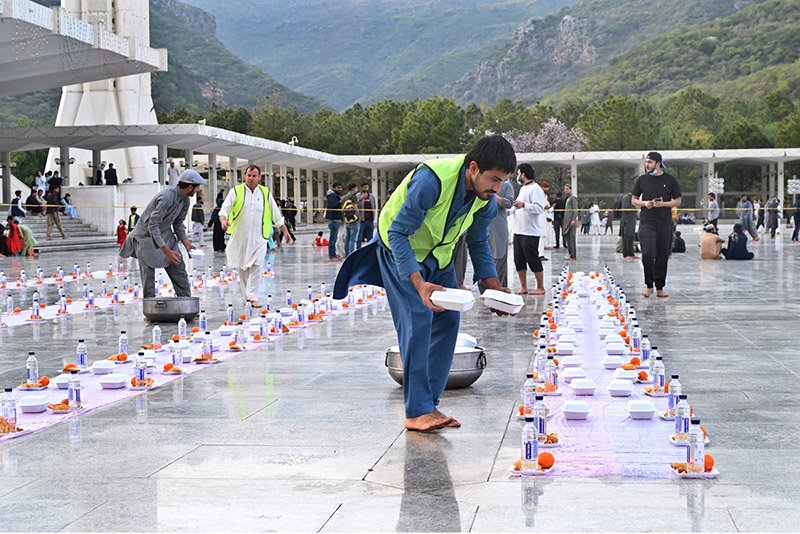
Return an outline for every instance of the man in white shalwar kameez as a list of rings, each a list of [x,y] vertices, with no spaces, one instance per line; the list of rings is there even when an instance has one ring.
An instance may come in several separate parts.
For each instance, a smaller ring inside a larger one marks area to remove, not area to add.
[[[245,183],[235,187],[230,190],[219,212],[219,217],[222,228],[231,236],[226,248],[227,265],[238,270],[240,284],[245,300],[250,302],[255,309],[263,306],[258,302],[262,272],[262,262],[267,253],[268,240],[271,234],[273,224],[281,228],[287,243],[291,241],[282,213],[268,188],[260,184],[261,178],[260,168],[254,164],[246,168]]]

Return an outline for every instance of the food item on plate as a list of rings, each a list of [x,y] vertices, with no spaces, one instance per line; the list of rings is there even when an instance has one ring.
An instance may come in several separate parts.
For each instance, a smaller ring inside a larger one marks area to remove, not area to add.
[[[554,457],[551,453],[547,452],[541,452],[538,457],[538,462],[540,469],[548,469],[553,466],[555,461]]]
[[[638,367],[639,366],[634,364],[628,363],[624,364],[622,364],[621,367],[622,369],[632,371],[632,370],[636,370]]]
[[[131,386],[134,387],[152,387],[154,383],[154,379],[150,378],[147,378],[146,381],[136,380],[138,379],[134,376],[135,377],[131,377]]]
[[[678,462],[674,463],[670,463],[670,467],[678,473],[681,474],[687,473],[688,466],[687,462]],[[709,472],[713,469],[714,465],[714,458],[710,455],[706,454],[704,460],[704,471]]]
[[[62,371],[63,372],[68,372],[72,370],[76,370],[77,369],[76,364],[73,364],[72,363],[65,365],[65,366]]]
[[[70,409],[69,402],[68,398],[63,398],[60,403],[56,404],[48,404],[48,408],[52,410],[61,411]]]
[[[288,333],[291,331],[285,323],[282,327],[281,332],[284,333]]]
[[[19,387],[22,389],[27,388],[43,388],[47,387],[50,383],[50,379],[46,376],[42,376],[38,382],[30,384],[26,383],[21,383]]]
[[[176,373],[181,373],[182,369],[178,367],[177,367],[170,363],[166,363],[163,367],[163,371],[165,372]]]
[[[644,391],[648,393],[652,393],[653,391],[653,387],[651,386],[645,386],[644,389]]]
[[[555,444],[559,442],[558,434],[556,433],[551,433],[546,435],[546,439],[544,443],[545,444]]]
[[[641,364],[641,360],[637,357],[633,357],[632,359],[631,357],[630,364],[632,364],[638,366]]]
[[[245,348],[245,347],[237,345],[235,341],[231,341],[229,344],[229,348],[232,349],[237,350],[241,350]]]
[[[196,333],[200,332],[200,329],[197,327],[193,327],[191,331],[192,333]]]
[[[638,379],[641,381],[647,381],[648,379],[648,373],[645,371],[640,371],[638,374]]]
[[[556,353],[557,351],[556,347],[548,347],[547,349],[548,353]]]
[[[682,474],[687,472],[687,462],[677,462],[675,463],[670,463],[670,467],[677,472]]]
[[[121,353],[110,356],[108,359],[110,361],[127,361],[128,357],[126,353]]]
[[[42,376],[39,380],[39,384],[43,387],[47,387],[50,383],[50,378],[46,376]]]
[[[15,308],[14,311],[14,313],[19,313],[21,312],[21,308]]]
[[[710,455],[706,454],[704,458],[704,469],[707,473],[713,469],[715,463],[714,458]]]

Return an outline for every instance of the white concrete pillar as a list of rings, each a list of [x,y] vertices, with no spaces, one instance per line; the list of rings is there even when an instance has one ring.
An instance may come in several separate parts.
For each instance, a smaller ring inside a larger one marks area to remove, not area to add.
[[[102,160],[102,150],[92,150],[91,155],[92,153],[92,171],[90,181],[88,185],[93,185],[96,180],[96,173]]]
[[[193,149],[186,149],[184,154],[185,166],[185,170],[194,169],[194,153]]]
[[[65,145],[60,147],[60,160],[59,171],[60,175],[63,180],[63,185],[67,186],[70,185],[70,177],[68,176],[70,164],[69,160],[70,154],[69,146]]]
[[[762,200],[766,199],[768,192],[768,166],[764,165],[759,166],[761,170],[760,193],[760,197]]]
[[[167,180],[167,145],[157,145],[157,166],[158,170],[157,172],[158,182],[162,187],[166,184]],[[97,159],[100,160],[99,150],[98,152]]]
[[[229,176],[230,187],[231,189],[238,185],[238,158],[234,157],[229,157],[229,166],[231,170]]]
[[[288,179],[287,174],[288,170],[285,165],[280,165],[280,183],[279,198],[286,198],[288,190]]]
[[[776,175],[777,173],[775,164],[769,164],[769,186],[768,197],[772,197],[776,191]]]
[[[301,199],[301,183],[302,177],[300,168],[295,167],[293,175],[293,191],[292,195],[295,205],[299,206]],[[298,215],[301,213],[298,209]]]
[[[572,192],[573,195],[577,196],[578,192],[578,170],[577,163],[572,162],[570,168],[570,176]]]
[[[12,198],[12,189],[10,175],[11,177],[11,152],[0,152],[0,166],[2,169],[3,186],[2,187],[2,203],[9,204]],[[3,208],[3,213],[9,211],[5,205]]]
[[[209,198],[205,205],[207,207],[216,207],[217,183],[218,179],[217,160],[217,154],[208,154],[209,182],[208,181]]]
[[[782,204],[785,200],[784,195],[785,195],[784,182],[784,175],[785,171],[784,166],[785,165],[783,159],[777,163],[777,191],[776,193],[779,200]]]
[[[305,198],[307,206],[305,211],[303,211],[303,219],[306,224],[310,224],[312,220],[313,206],[313,170],[307,169],[305,173],[306,177],[306,193]]]
[[[371,192],[376,195],[376,199],[379,194],[379,172],[377,168],[373,168],[371,171]]]
[[[270,191],[273,195],[273,197],[275,196],[274,187],[273,165],[271,162],[267,162],[264,169],[265,175],[265,185]]]

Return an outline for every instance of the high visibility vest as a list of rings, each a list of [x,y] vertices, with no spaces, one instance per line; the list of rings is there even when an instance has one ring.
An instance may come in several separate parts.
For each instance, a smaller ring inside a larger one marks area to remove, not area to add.
[[[452,262],[454,249],[458,240],[471,226],[476,212],[489,202],[475,197],[469,210],[455,221],[449,230],[445,233],[446,224],[455,193],[461,169],[464,163],[464,156],[433,160],[422,163],[405,177],[380,212],[378,224],[379,235],[384,245],[391,250],[388,238],[388,231],[406,199],[408,184],[414,173],[423,165],[431,169],[439,180],[440,188],[439,198],[433,207],[427,211],[423,224],[413,236],[408,237],[417,261],[421,263],[432,254],[436,259],[440,269],[444,269]]]
[[[246,184],[239,184],[234,189],[236,197],[233,207],[230,212],[228,217],[229,225],[228,230],[225,232],[230,235],[234,233],[239,222],[239,216],[242,210],[246,193],[245,190]],[[268,240],[272,232],[272,215],[269,202],[269,189],[261,184],[257,186],[261,191],[264,204],[262,219],[262,236]]]

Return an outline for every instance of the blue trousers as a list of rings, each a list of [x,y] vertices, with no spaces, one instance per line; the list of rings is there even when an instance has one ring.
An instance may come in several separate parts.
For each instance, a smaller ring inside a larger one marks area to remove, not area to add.
[[[337,256],[336,249],[336,243],[339,231],[340,222],[337,220],[328,220],[328,226],[330,231],[329,240],[329,244],[328,248],[329,258],[334,258]]]
[[[356,248],[359,249],[362,247],[362,243],[365,238],[368,243],[372,239],[374,231],[374,221],[361,221],[361,227],[358,238]]]
[[[404,372],[403,387],[406,417],[412,418],[431,413],[435,410],[448,379],[459,328],[460,312],[448,311],[435,313],[424,305],[417,291],[408,279],[399,277],[394,259],[390,252],[382,247],[376,247],[380,269],[398,339]],[[421,274],[425,281],[452,288],[457,287],[453,267],[443,270],[435,269],[431,270],[423,264]]]
[[[358,240],[360,235],[359,228],[360,230],[360,225],[358,221],[350,223],[345,223],[345,255],[347,256],[354,251],[356,247],[356,243]]]

